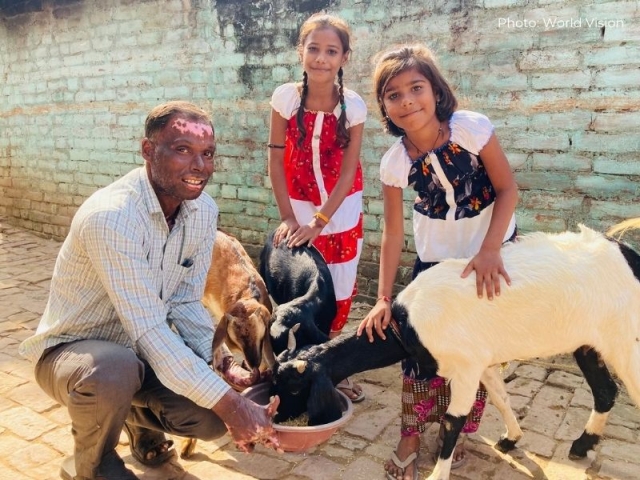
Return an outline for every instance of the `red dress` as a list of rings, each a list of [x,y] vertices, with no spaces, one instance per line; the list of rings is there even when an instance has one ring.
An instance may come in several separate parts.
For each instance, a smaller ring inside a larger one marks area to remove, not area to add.
[[[296,119],[296,114],[300,104],[300,98],[296,84],[290,83],[278,87],[272,96],[271,105],[287,122],[284,161],[284,167],[288,193],[294,213],[299,224],[309,223],[315,213],[321,209],[336,185],[341,171],[343,151],[337,143],[337,124],[341,109],[339,103],[333,112],[321,112],[305,111],[304,116],[306,135],[302,148],[297,146],[299,135]],[[332,276],[337,300],[338,313],[331,326],[332,332],[340,331],[345,325],[356,289],[357,268],[363,241],[362,208],[362,197],[363,183],[361,166],[358,162],[355,180],[348,194],[314,244],[325,258]],[[345,98],[348,127],[363,123],[366,119],[366,106],[360,97],[353,91],[345,89]]]

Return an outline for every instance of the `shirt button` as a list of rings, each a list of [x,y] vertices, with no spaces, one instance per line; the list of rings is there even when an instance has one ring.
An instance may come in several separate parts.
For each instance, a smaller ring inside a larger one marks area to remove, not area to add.
[[[314,139],[320,139],[320,135],[314,135]]]

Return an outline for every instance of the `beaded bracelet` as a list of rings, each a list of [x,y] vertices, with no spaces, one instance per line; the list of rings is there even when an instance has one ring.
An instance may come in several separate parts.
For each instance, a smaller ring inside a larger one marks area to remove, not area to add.
[[[269,143],[267,145],[268,148],[284,149],[285,147],[285,145],[281,145]]]
[[[322,213],[320,212],[316,212],[313,216],[314,218],[322,220],[326,224],[328,224],[330,220],[330,218]]]

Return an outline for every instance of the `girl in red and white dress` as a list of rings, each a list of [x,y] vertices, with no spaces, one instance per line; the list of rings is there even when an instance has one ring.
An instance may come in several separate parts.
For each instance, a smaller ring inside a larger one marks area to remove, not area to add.
[[[357,268],[363,241],[362,208],[362,171],[359,158],[364,124],[367,112],[365,104],[359,95],[343,86],[343,68],[350,54],[350,32],[345,22],[332,15],[314,14],[301,26],[298,49],[304,72],[302,83],[288,83],[280,86],[273,92],[269,145],[269,175],[282,222],[276,230],[274,241],[276,245],[285,240],[290,247],[311,243],[322,253],[331,273],[337,300],[337,314],[332,323],[330,338],[338,335],[346,323],[356,286]],[[347,379],[337,386],[355,402],[365,399],[361,387]]]

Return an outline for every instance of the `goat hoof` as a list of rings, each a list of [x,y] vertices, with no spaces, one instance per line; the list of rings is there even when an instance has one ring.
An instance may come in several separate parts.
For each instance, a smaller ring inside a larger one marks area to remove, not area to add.
[[[580,438],[574,441],[569,452],[568,458],[574,460],[578,460],[586,457],[589,451],[592,450],[599,441],[600,437],[599,435],[583,432]]]
[[[511,440],[505,437],[503,437],[496,443],[495,448],[502,453],[507,453],[512,450],[515,449],[516,444],[516,440]]]

